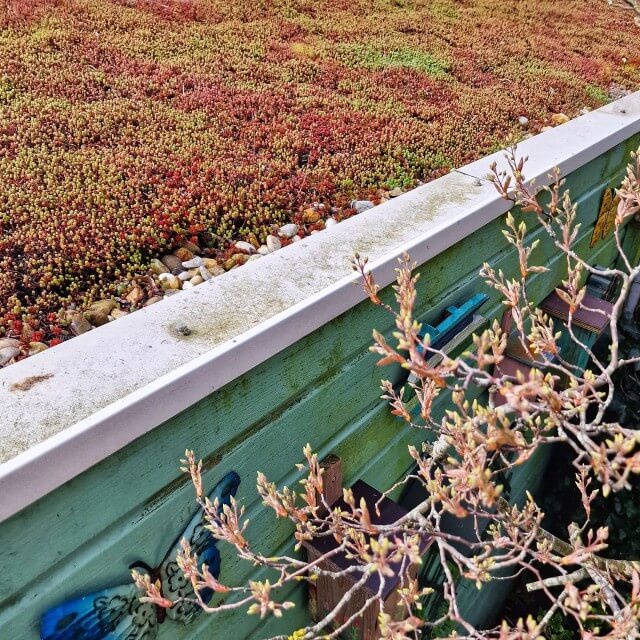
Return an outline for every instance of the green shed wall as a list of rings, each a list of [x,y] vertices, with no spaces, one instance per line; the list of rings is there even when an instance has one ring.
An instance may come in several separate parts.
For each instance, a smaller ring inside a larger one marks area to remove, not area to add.
[[[129,580],[128,566],[138,559],[156,566],[195,510],[192,487],[178,468],[186,446],[205,460],[205,482],[209,488],[232,468],[243,478],[238,495],[251,519],[250,534],[266,555],[291,547],[288,524],[273,519],[256,498],[255,479],[258,469],[279,484],[294,484],[298,477],[293,465],[300,461],[302,448],[308,441],[321,456],[333,451],[343,459],[346,485],[359,477],[384,490],[410,467],[406,446],[424,437],[393,418],[380,398],[379,378],[398,379],[399,370],[376,368],[376,358],[368,352],[373,327],[390,332],[392,318],[367,301],[357,306],[129,445],[0,525],[0,640],[33,640],[39,637],[39,618],[45,609],[64,600]],[[418,285],[418,313],[425,321],[436,322],[446,306],[459,303],[480,290],[490,293],[477,274],[483,260],[511,275],[518,263],[502,237],[503,216],[418,268],[422,275]],[[636,136],[567,176],[567,185],[579,206],[581,254],[593,262],[608,264],[615,260],[615,249],[610,237],[592,249],[588,247],[604,188],[619,184],[631,150],[638,146],[640,138]],[[188,627],[167,621],[161,626],[159,639],[214,638],[223,634],[227,640],[262,637],[293,630],[307,619],[301,591],[291,597],[300,605],[282,621],[262,621],[240,612],[217,617],[201,616]],[[565,261],[529,216],[530,239],[539,236],[542,243],[533,256],[552,270],[536,277],[531,289],[539,301],[551,292],[564,274]],[[222,545],[221,581],[237,585],[251,575],[253,568],[241,563]],[[480,312],[491,319],[502,313],[494,294]],[[637,244],[638,231],[627,229],[628,242]],[[482,592],[473,596],[475,606],[482,606]],[[387,287],[383,296],[390,302],[393,293]]]

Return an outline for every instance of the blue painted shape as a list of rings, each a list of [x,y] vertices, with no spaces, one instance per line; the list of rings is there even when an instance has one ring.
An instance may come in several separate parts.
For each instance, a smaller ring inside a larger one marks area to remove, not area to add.
[[[451,339],[471,322],[474,314],[490,297],[485,294],[476,294],[459,307],[453,306],[447,307],[445,311],[447,315],[436,327],[424,323],[419,335],[423,341],[429,335],[430,342],[429,346],[435,349],[439,349],[448,343]],[[424,350],[420,348],[421,353]]]
[[[41,620],[41,640],[153,640],[157,637],[159,623],[167,616],[187,624],[202,610],[195,603],[187,601],[178,603],[168,610],[159,610],[154,604],[140,602],[141,594],[133,582],[106,589],[65,602],[46,611]],[[152,579],[159,578],[163,595],[172,599],[194,597],[193,587],[180,571],[175,558],[183,538],[189,542],[192,552],[198,556],[198,564],[206,564],[214,577],[219,577],[221,561],[216,539],[205,527],[204,512],[200,509],[192,518],[183,532],[169,549],[160,567],[150,570]],[[234,470],[224,476],[208,496],[213,504],[217,499],[219,510],[234,496],[240,483],[240,477]],[[200,592],[204,601],[208,603],[214,592],[208,589]]]
[[[190,544],[192,552],[197,555],[199,565],[206,564],[214,577],[218,578],[220,571],[220,555],[217,545],[217,541],[205,526],[203,512],[199,511],[194,516],[183,533],[176,541],[165,557],[159,569],[163,595],[173,600],[180,598],[193,598],[194,594],[191,582],[186,580],[179,568],[175,559],[182,538],[186,539]],[[235,494],[240,482],[240,477],[234,470],[225,475],[208,497],[213,504],[217,498],[219,510],[230,503],[230,498]],[[166,615],[172,619],[181,621],[186,624],[202,611],[195,603],[184,601],[175,605],[166,611]],[[200,591],[202,599],[207,603],[213,595],[213,590],[208,589]]]
[[[153,604],[139,602],[140,594],[134,583],[107,589],[69,601],[47,611],[42,618],[41,635],[42,640],[125,640],[151,640],[157,636],[158,620],[156,608]]]

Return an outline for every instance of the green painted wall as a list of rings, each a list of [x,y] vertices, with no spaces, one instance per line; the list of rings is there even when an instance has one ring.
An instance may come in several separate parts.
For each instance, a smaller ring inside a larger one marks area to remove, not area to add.
[[[194,510],[193,491],[177,467],[186,446],[206,461],[205,480],[210,487],[231,468],[243,477],[238,495],[251,519],[250,534],[266,554],[289,547],[289,526],[273,519],[256,500],[255,477],[259,469],[275,482],[292,484],[298,477],[293,465],[300,461],[302,448],[307,441],[322,455],[333,451],[343,458],[346,484],[361,477],[380,489],[385,489],[410,466],[406,446],[422,437],[393,419],[379,397],[379,377],[398,377],[398,370],[379,370],[368,351],[373,327],[390,333],[390,317],[366,301],[162,425],[0,525],[0,640],[33,640],[38,637],[38,619],[45,609],[66,599],[128,580],[128,565],[137,560],[157,565]],[[429,322],[437,321],[444,308],[486,288],[477,274],[482,259],[510,274],[517,264],[502,237],[503,217],[420,267],[419,312]],[[616,256],[610,240],[588,249],[603,187],[618,184],[631,149],[638,147],[638,136],[568,176],[567,185],[580,205],[581,233],[580,252],[594,262],[611,263]],[[261,621],[243,614],[232,614],[215,618],[203,616],[186,628],[167,620],[161,627],[160,640],[214,638],[222,631],[227,640],[268,637],[272,633],[295,629],[306,617],[300,594],[293,594],[300,606],[282,622]],[[539,300],[546,296],[563,275],[564,261],[538,228],[529,235],[543,239],[537,255],[552,271],[536,278],[532,289]],[[244,581],[253,571],[223,549],[221,580],[234,585]],[[495,318],[502,312],[494,296],[481,312]],[[391,300],[389,288],[383,294]]]

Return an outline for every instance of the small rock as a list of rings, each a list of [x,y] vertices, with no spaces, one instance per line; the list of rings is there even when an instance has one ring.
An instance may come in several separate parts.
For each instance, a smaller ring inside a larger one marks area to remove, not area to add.
[[[199,274],[191,278],[189,282],[194,286],[196,286],[203,283],[204,281],[203,277]]]
[[[84,313],[84,317],[94,326],[102,326],[108,323],[108,313],[103,313],[96,311],[89,310]]]
[[[48,345],[42,342],[29,342],[29,349],[28,353],[30,357],[31,356],[41,352],[49,348]]]
[[[163,289],[168,290],[173,290],[180,289],[181,282],[179,278],[172,274],[160,274],[159,278],[161,282]]]
[[[192,242],[186,239],[185,239],[180,243],[182,248],[185,248],[194,254],[200,253],[201,250],[199,246]]]
[[[558,114],[553,114],[551,117],[551,122],[553,126],[557,126],[569,122],[570,119],[566,114],[562,113],[556,113]]]
[[[113,319],[117,319],[124,316],[129,315],[129,312],[121,309],[119,308],[115,308],[117,309],[113,309],[110,315]]]
[[[189,260],[185,261],[180,265],[185,269],[198,268],[204,264],[204,260],[197,256]]]
[[[161,261],[157,259],[153,259],[151,262],[150,267],[151,272],[156,275],[160,275],[162,273],[166,273],[170,271]]]
[[[166,255],[162,257],[161,262],[171,271],[175,269],[182,269],[182,260],[178,256],[174,255]]]
[[[0,338],[0,349],[9,348],[9,347],[16,348],[20,349],[20,342],[18,339],[10,338]]]
[[[194,274],[190,271],[184,271],[177,275],[178,279],[182,281],[186,281],[190,279]]]
[[[139,303],[144,297],[144,292],[141,287],[135,286],[127,295],[125,298],[129,303],[135,304]],[[163,277],[172,277],[171,274],[162,274],[158,277],[162,280]]]
[[[325,228],[328,228],[336,226],[338,224],[336,220],[333,218],[328,218],[325,222]]]
[[[182,290],[186,290],[192,288],[193,288],[194,285],[189,281],[185,281],[182,285]]]
[[[302,239],[300,236],[296,235],[291,238],[291,239],[293,243],[298,242]]]
[[[214,270],[217,267],[219,267],[218,261],[212,258],[204,258],[202,262],[203,265],[210,271]]]
[[[235,248],[246,253],[251,254],[255,253],[256,249],[254,247],[250,242],[243,241],[239,241],[234,244]]]
[[[549,131],[553,129],[553,127],[549,126],[544,126],[541,128],[541,132],[544,132]]]
[[[266,239],[266,243],[269,254],[278,250],[282,247],[282,244],[278,237],[272,235],[268,235]]]
[[[0,350],[0,366],[4,366],[6,364],[15,357],[20,355],[21,351],[15,347],[5,347]]]
[[[248,259],[247,263],[250,262],[255,261],[264,257],[263,255],[256,253],[254,255],[250,256],[249,261]]]
[[[399,187],[395,187],[395,188],[388,192],[389,197],[394,198],[399,196],[403,194],[404,193],[403,189]]]
[[[193,252],[183,246],[174,251],[174,255],[178,257],[182,262],[190,260],[194,258]]]
[[[265,245],[263,245],[259,247],[257,251],[257,254],[264,256],[270,253],[269,248]]]
[[[171,271],[171,274],[177,276],[185,270],[181,267]]]
[[[519,116],[518,121],[519,125],[523,128],[527,128],[529,125],[529,119],[525,116]]]
[[[303,212],[302,219],[305,224],[313,224],[319,221],[322,216],[321,212],[313,208],[308,208]]]
[[[207,270],[213,277],[219,276],[225,272],[225,270],[222,265],[221,265],[214,259],[207,258],[203,260],[203,265]]]
[[[288,239],[294,237],[298,232],[298,225],[294,224],[295,223],[291,223],[282,226],[278,231],[278,235]]]
[[[106,316],[110,314],[113,309],[117,306],[117,302],[112,299],[103,299],[95,302],[88,307],[87,312],[94,313],[102,314]]]
[[[73,334],[77,336],[85,333],[94,328],[89,322],[83,315],[79,313],[75,313],[72,317],[70,328]]]
[[[205,282],[206,281],[210,280],[212,278],[212,274],[203,266],[199,266],[199,273]]]
[[[153,296],[146,301],[143,306],[146,307],[150,306],[156,303],[161,301],[163,298],[162,296]]]
[[[350,203],[350,207],[356,211],[359,214],[365,211],[374,207],[374,203],[368,200],[354,200]]]

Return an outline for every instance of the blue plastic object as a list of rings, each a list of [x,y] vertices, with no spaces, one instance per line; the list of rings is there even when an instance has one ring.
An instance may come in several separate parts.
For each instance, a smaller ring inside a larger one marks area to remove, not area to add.
[[[434,349],[439,349],[446,345],[451,339],[473,321],[473,314],[490,298],[485,294],[476,294],[459,307],[453,306],[446,307],[446,317],[435,327],[425,323],[419,335],[423,342],[428,334],[430,340],[429,346]]]

